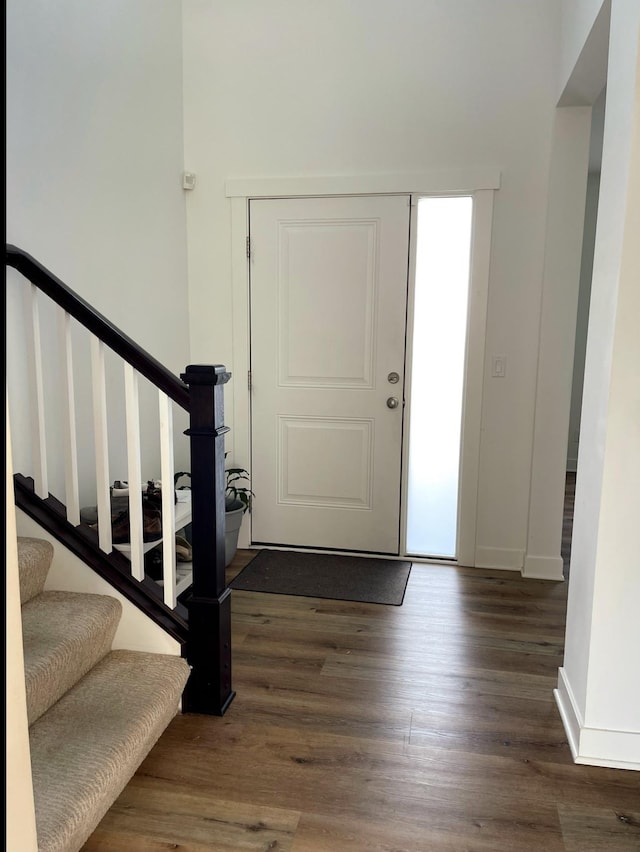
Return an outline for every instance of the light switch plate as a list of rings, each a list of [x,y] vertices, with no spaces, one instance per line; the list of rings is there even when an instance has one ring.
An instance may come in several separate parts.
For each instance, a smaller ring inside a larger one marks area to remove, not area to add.
[[[506,355],[492,355],[492,377],[506,377]]]
[[[183,174],[183,189],[191,190],[195,189],[196,177],[195,173],[185,171]]]

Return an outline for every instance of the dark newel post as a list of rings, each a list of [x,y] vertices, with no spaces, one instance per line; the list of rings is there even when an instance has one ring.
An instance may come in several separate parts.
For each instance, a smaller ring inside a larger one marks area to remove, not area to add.
[[[190,438],[192,505],[192,553],[193,583],[190,596],[186,603],[189,616],[189,634],[187,642],[187,660],[193,669],[183,696],[183,711],[213,715],[223,715],[235,695],[231,686],[231,627],[230,592],[225,579],[225,496],[224,435],[228,430],[224,425],[224,385],[231,377],[224,366],[190,365],[180,377],[190,387],[190,428],[185,432]]]

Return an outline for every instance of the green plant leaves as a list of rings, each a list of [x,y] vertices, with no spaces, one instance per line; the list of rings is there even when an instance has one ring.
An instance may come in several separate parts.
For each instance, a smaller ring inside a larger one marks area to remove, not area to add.
[[[245,512],[251,510],[251,505],[254,494],[250,488],[239,483],[245,482],[250,483],[250,477],[248,471],[242,468],[234,467],[225,470],[226,482],[226,486],[225,495],[227,502],[231,500],[239,501],[242,505]],[[174,473],[174,487],[178,488],[177,484],[180,478],[184,476],[191,478],[190,472],[184,471]],[[180,486],[187,489],[190,486]]]
[[[250,482],[248,471],[241,468],[229,468],[225,470],[226,478],[226,496],[240,502],[243,506],[245,512],[251,510],[251,506],[252,498],[256,495],[247,487],[238,483],[242,482]]]

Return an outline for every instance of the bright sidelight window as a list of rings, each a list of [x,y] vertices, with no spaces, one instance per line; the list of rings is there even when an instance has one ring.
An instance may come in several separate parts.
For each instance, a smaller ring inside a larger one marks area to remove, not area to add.
[[[410,398],[406,552],[415,556],[456,558],[465,352],[466,346],[472,215],[472,197],[433,197],[419,199],[417,209],[416,258]]]

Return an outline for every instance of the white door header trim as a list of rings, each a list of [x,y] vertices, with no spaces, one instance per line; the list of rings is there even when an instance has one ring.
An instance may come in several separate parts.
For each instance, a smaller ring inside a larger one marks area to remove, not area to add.
[[[225,181],[225,197],[258,198],[292,197],[299,196],[398,194],[469,193],[480,190],[500,189],[501,173],[499,169],[491,167],[442,170],[418,173],[400,173],[360,175],[254,178],[230,178]]]

